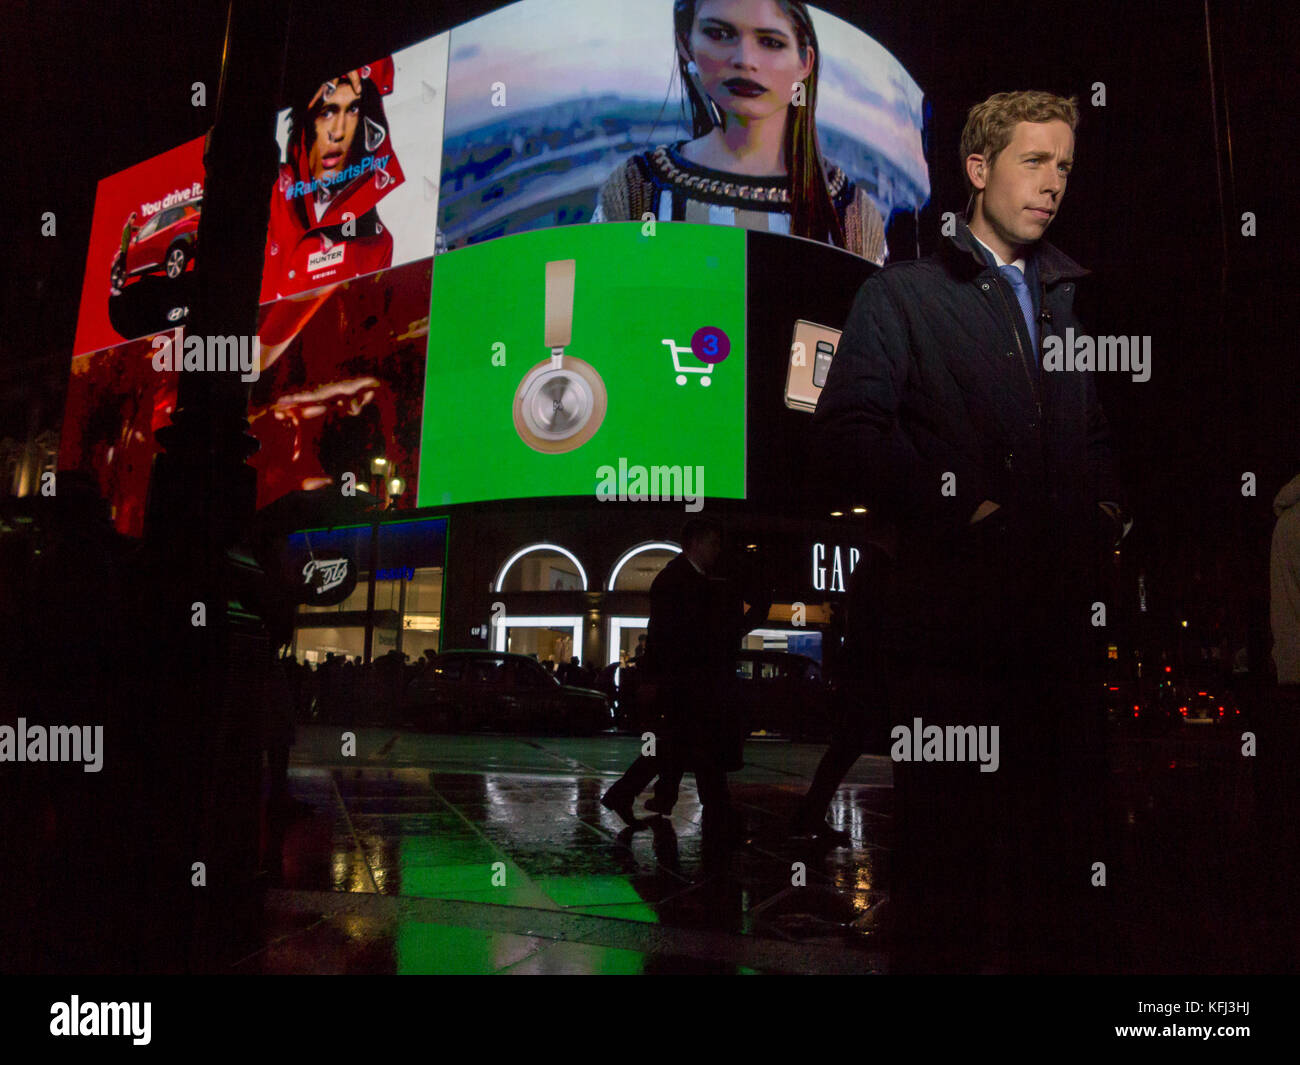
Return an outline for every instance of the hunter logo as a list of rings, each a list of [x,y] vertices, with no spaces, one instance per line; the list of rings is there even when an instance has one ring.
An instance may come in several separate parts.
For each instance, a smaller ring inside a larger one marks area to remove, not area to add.
[[[308,259],[308,272],[314,272],[329,267],[341,265],[344,257],[345,245],[339,244],[328,250],[312,254]]]

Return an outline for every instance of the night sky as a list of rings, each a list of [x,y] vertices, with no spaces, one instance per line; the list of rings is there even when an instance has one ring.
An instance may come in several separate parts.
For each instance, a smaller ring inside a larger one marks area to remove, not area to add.
[[[934,197],[919,221],[921,250],[934,250],[942,212],[965,207],[956,146],[968,106],[999,90],[1035,88],[1079,96],[1083,113],[1069,193],[1048,238],[1094,273],[1080,292],[1080,308],[1094,333],[1153,336],[1152,379],[1139,385],[1116,373],[1100,381],[1138,525],[1131,541],[1153,564],[1182,573],[1226,558],[1229,586],[1266,577],[1271,495],[1300,468],[1300,386],[1296,384],[1297,252],[1291,224],[1296,200],[1295,56],[1300,53],[1300,21],[1285,4],[1212,2],[1208,11],[1214,83],[1211,87],[1205,7],[1186,0],[1156,6],[1106,0],[1084,4],[1000,3],[825,3],[819,6],[854,21],[894,53],[925,91],[933,116],[929,153]],[[0,289],[0,360],[7,364],[54,352],[70,354],[97,180],[203,133],[214,115],[226,8],[221,3],[3,3],[0,19],[8,114],[18,145],[7,186],[13,232]],[[319,2],[295,4],[288,70],[345,70],[465,21],[497,4],[404,2],[374,4]],[[889,232],[896,258],[907,255],[917,237],[904,219]],[[1259,474],[1258,498],[1241,498],[1241,473]],[[193,82],[207,84],[208,108],[191,106]],[[56,213],[57,237],[41,237],[41,213]],[[1241,236],[1242,212],[1254,211],[1259,236]],[[1106,107],[1089,105],[1094,82],[1105,83]]]

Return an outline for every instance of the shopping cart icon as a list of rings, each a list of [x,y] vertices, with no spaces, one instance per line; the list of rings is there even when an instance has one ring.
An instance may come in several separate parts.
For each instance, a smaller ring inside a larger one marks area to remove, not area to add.
[[[692,374],[701,375],[699,382],[704,388],[711,384],[710,376],[714,368],[714,364],[705,364],[693,366],[682,366],[682,355],[688,356],[694,363],[698,361],[694,355],[690,345],[683,346],[675,344],[671,338],[664,338],[661,343],[668,345],[672,353],[673,364],[677,375],[675,379],[677,385],[682,386],[687,385],[688,375]]]

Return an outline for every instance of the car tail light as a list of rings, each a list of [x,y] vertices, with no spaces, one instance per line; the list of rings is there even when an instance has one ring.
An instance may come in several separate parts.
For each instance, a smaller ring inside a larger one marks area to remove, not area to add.
[[[1180,713],[1185,716],[1188,713],[1186,705],[1182,707],[1180,707]]]

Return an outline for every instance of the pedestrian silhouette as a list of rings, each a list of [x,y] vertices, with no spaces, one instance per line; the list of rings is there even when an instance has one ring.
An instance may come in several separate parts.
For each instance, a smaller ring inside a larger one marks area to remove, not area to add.
[[[658,779],[654,798],[646,802],[647,810],[666,815],[676,802],[681,777],[686,770],[693,770],[703,810],[705,844],[727,846],[739,834],[740,824],[731,805],[726,773],[740,767],[745,725],[735,717],[737,702],[727,696],[735,678],[735,657],[742,634],[766,615],[771,602],[757,603],[746,613],[734,582],[708,577],[723,553],[722,526],[708,518],[692,518],[684,526],[681,535],[682,550],[653,581],[643,677],[637,685],[651,716],[654,754],[641,754],[601,801],[631,827],[640,824],[632,804],[651,780]]]

